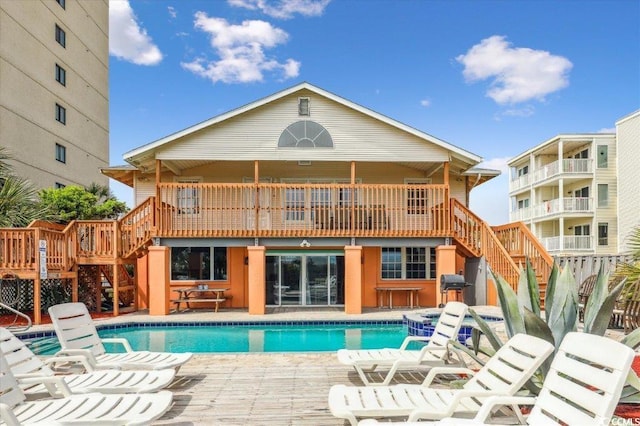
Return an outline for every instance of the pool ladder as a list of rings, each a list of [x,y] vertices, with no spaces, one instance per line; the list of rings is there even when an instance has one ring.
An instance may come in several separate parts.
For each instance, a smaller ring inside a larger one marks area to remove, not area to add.
[[[15,314],[14,322],[5,328],[15,331],[25,331],[32,327],[32,323],[31,318],[27,315],[1,302],[0,303],[0,308],[11,312]],[[27,320],[27,325],[17,325],[16,322],[19,316]]]

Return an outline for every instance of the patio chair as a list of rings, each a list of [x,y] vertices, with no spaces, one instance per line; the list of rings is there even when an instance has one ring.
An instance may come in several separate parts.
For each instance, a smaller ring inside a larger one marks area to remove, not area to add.
[[[443,365],[451,360],[451,356],[455,355],[457,364],[465,364],[458,351],[452,351],[449,341],[456,338],[469,307],[465,304],[460,302],[449,302],[445,306],[431,336],[407,336],[399,348],[367,349],[358,350],[342,349],[338,350],[337,355],[339,362],[345,365],[353,366],[365,385],[380,385],[384,386],[389,384],[398,370],[403,369],[414,369],[420,366],[430,366]],[[366,373],[372,373],[380,366],[388,368],[388,372],[381,382],[372,382]],[[419,350],[406,349],[411,342],[427,343]]]
[[[184,353],[153,352],[147,351],[133,351],[128,341],[122,338],[116,338],[100,339],[91,317],[84,303],[67,303],[49,307],[49,313],[62,349],[55,356],[81,355],[86,356],[91,366],[95,369],[151,370],[158,370],[173,368],[177,370],[191,358],[193,354],[188,352]],[[103,343],[115,343],[123,346],[125,353],[107,353]]]
[[[587,277],[580,285],[578,289],[578,307],[579,321],[584,322],[584,313],[587,302],[595,286],[597,279],[597,274],[594,274]]]
[[[44,361],[39,358],[28,348],[24,342],[15,336],[7,329],[0,327],[0,352],[4,355],[13,375],[17,380],[26,395],[47,393],[55,397],[94,392],[107,393],[145,393],[157,391],[167,386],[172,382],[175,375],[175,369],[144,371],[94,370],[84,357],[80,356],[72,357],[48,357]],[[57,362],[67,363],[73,361],[80,362],[87,372],[80,374],[67,374],[56,376],[54,371],[48,366]],[[42,383],[42,377],[57,378]]]
[[[170,391],[161,391],[157,393],[141,394],[102,394],[94,393],[82,395],[72,395],[61,398],[31,401],[27,401],[26,397],[12,373],[4,355],[0,353],[0,419],[3,424],[13,426],[33,424],[48,425],[71,423],[82,425],[96,424],[109,425],[146,425],[161,417],[171,407],[173,395]],[[41,378],[45,381],[53,378]]]
[[[563,341],[553,361],[538,397],[500,396],[493,396],[486,399],[474,419],[446,418],[434,423],[426,422],[380,423],[372,419],[363,420],[359,426],[371,426],[381,424],[388,426],[425,426],[429,424],[454,424],[458,425],[469,424],[479,425],[496,424],[502,419],[492,416],[496,409],[505,406],[511,407],[520,424],[537,425],[561,424],[587,426],[597,426],[609,424],[613,415],[635,355],[633,349],[609,338],[585,333],[572,332],[568,334]],[[525,419],[521,414],[520,405],[532,407],[531,412]]]
[[[457,415],[471,415],[477,413],[483,401],[494,395],[514,395],[526,383],[555,348],[552,344],[540,338],[518,333],[503,345],[476,374],[467,368],[453,367],[435,367],[430,370],[424,382],[419,385],[404,384],[380,387],[362,387],[335,385],[330,389],[328,400],[331,413],[337,417],[349,420],[352,425],[357,425],[357,417],[388,417],[409,416],[409,421],[424,419],[436,420]],[[430,388],[433,379],[440,374],[467,374],[473,377],[460,389]]]

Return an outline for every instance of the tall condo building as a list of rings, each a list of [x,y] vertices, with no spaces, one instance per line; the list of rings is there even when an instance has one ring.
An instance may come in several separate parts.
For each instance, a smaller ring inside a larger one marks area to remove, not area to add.
[[[87,186],[93,182],[108,185],[108,178],[100,173],[100,169],[109,165],[109,146],[108,37],[109,9],[108,0],[0,0],[0,145],[8,150],[15,174],[28,179],[38,188],[59,187],[70,185]]]

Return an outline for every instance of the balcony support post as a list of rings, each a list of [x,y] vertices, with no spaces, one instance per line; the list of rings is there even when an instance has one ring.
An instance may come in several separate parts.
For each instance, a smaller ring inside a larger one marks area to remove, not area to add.
[[[161,196],[160,184],[161,180],[161,160],[156,160],[155,181],[156,196],[155,197],[155,214],[153,226],[156,227],[156,233],[159,228],[163,218],[161,215],[160,207],[162,204],[160,196]]]
[[[250,315],[264,315],[266,312],[266,282],[265,278],[266,268],[266,258],[265,256],[266,250],[264,246],[247,246],[248,256],[248,296],[249,304],[248,311]]]
[[[39,250],[39,242],[41,237],[40,232],[40,228],[36,228],[35,232],[35,236],[33,244],[34,245],[33,249],[35,258],[35,266],[34,289],[33,310],[34,324],[37,325],[41,324],[41,279],[40,275],[41,267],[41,260]],[[26,239],[25,241],[25,247],[26,245]]]
[[[436,277],[435,286],[436,306],[440,306],[442,303],[442,295],[440,287],[441,276],[444,274],[456,274],[456,245],[441,245],[436,248]]]
[[[345,314],[362,314],[362,246],[345,246]]]
[[[149,285],[149,315],[169,315],[170,299],[170,248],[165,246],[150,246],[148,249],[148,258],[149,266],[148,271]],[[117,303],[116,299],[113,304]]]
[[[259,211],[260,207],[259,203],[260,201],[259,186],[260,179],[259,174],[259,161],[255,159],[254,164],[254,182],[255,186],[254,191],[254,231],[256,236],[259,229]]]

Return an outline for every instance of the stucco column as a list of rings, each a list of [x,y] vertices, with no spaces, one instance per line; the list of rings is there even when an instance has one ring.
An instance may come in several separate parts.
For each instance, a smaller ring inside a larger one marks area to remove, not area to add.
[[[362,313],[362,246],[345,246],[345,314],[358,314]]]
[[[136,259],[135,282],[137,289],[137,301],[138,309],[145,309],[149,307],[149,287],[148,272],[149,274],[148,265],[148,255],[146,254]]]
[[[170,248],[162,246],[150,246],[148,249],[148,276],[149,284],[148,288],[149,310],[150,315],[169,315],[170,297]]]
[[[256,315],[264,315],[266,312],[266,290],[265,269],[266,265],[265,250],[265,246],[247,246],[248,254],[248,288],[249,314]]]
[[[441,276],[444,274],[456,274],[456,247],[451,245],[442,245],[437,247],[436,248],[436,295],[436,306],[439,306],[442,302],[442,295],[440,289]]]

